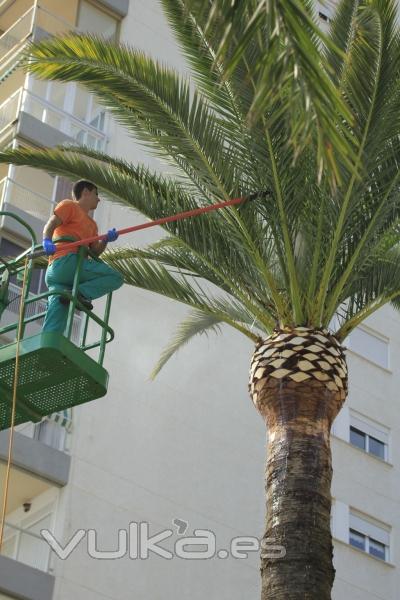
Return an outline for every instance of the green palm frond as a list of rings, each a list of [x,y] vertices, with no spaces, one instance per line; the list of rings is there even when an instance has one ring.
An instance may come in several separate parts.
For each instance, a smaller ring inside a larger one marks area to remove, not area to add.
[[[114,199],[121,203],[131,206],[152,219],[193,209],[199,206],[211,204],[204,198],[196,199],[189,195],[180,184],[160,175],[152,173],[146,168],[132,165],[128,173],[126,163],[115,160],[110,162],[106,170],[101,162],[103,155],[90,150],[87,154],[93,160],[83,160],[77,152],[58,150],[47,151],[28,149],[21,149],[0,152],[0,162],[11,162],[21,165],[41,166],[53,173],[96,181],[97,185]],[[282,313],[285,301],[280,292],[281,287],[279,275],[274,265],[273,239],[265,237],[261,248],[256,241],[258,236],[252,237],[245,222],[241,218],[241,209],[231,208],[212,213],[208,213],[199,218],[194,218],[166,224],[162,226],[172,235],[180,237],[197,255],[203,255],[203,260],[220,271],[228,265],[228,271],[246,274],[253,277],[254,284],[258,279],[260,289],[268,287],[273,302]],[[261,234],[261,229],[253,223],[253,227]],[[82,148],[82,157],[86,150]]]
[[[117,202],[124,205],[132,207],[151,219],[170,214],[170,210],[177,212],[194,209],[198,206],[194,200],[179,183],[161,175],[153,173],[145,166],[132,164],[114,159],[109,164],[107,169],[102,161],[105,155],[81,147],[78,152],[74,149],[45,149],[19,148],[14,150],[4,150],[0,152],[0,163],[11,163],[22,166],[26,165],[36,168],[45,170],[55,175],[61,175],[70,179],[83,179],[95,181],[99,187]],[[86,152],[92,160],[83,160]]]
[[[251,44],[256,40],[262,50],[256,63],[250,64],[248,70],[254,81],[254,98],[250,111],[251,120],[256,122],[269,112],[269,107],[278,100],[283,103],[290,122],[290,141],[298,153],[305,149],[313,135],[318,140],[317,159],[320,172],[328,169],[333,185],[341,179],[339,165],[343,160],[351,171],[354,152],[353,140],[347,133],[346,123],[352,123],[351,112],[328,75],[327,68],[320,51],[321,38],[333,49],[333,41],[324,37],[316,25],[312,2],[308,0],[240,0],[233,3],[228,0],[218,0],[207,3],[210,8],[208,20],[210,28],[218,24],[222,31],[217,58],[225,58],[228,62],[227,76],[235,70]],[[274,113],[268,115],[271,121],[274,117]],[[340,53],[340,48],[335,48],[336,53]]]
[[[179,42],[183,53],[191,68],[192,75],[198,89],[207,98],[215,112],[221,116],[220,125],[226,132],[229,139],[240,139],[246,154],[251,164],[254,181],[256,186],[267,180],[265,157],[267,153],[264,130],[262,124],[254,125],[250,130],[246,123],[248,111],[253,101],[254,93],[254,86],[248,75],[246,68],[237,69],[228,79],[226,75],[226,67],[223,61],[217,60],[215,43],[219,32],[207,29],[207,21],[196,3],[189,3],[185,0],[161,0],[168,21]],[[248,60],[254,64],[255,57],[253,53]],[[259,46],[253,45],[253,49],[257,50]]]
[[[366,269],[355,277],[347,292],[348,298],[346,302],[346,307],[342,325],[337,332],[339,339],[343,339],[356,327],[369,316],[386,304],[392,303],[394,307],[400,308],[400,254],[399,245],[400,237],[398,234],[396,248],[392,248],[389,252],[378,258]]]
[[[227,197],[233,188],[238,173],[242,173],[251,179],[253,168],[238,136],[227,136],[227,132],[221,126],[216,115],[202,96],[190,88],[190,82],[162,64],[126,46],[109,43],[105,44],[103,39],[93,36],[74,35],[64,38],[51,38],[29,48],[30,57],[29,71],[42,77],[64,81],[78,81],[87,87],[110,110],[117,120],[163,159],[169,160],[202,190],[211,190],[215,196]]]
[[[330,34],[334,47],[327,47],[325,50],[329,67],[329,72],[333,81],[336,85],[340,85],[345,67],[345,65],[348,60],[348,53],[353,41],[355,33],[354,23],[361,3],[361,0],[341,0],[337,7],[330,26]],[[337,47],[342,52],[337,52]]]
[[[245,276],[239,278],[233,269],[218,268],[208,263],[203,257],[194,253],[178,238],[166,238],[143,249],[137,248],[122,248],[107,252],[104,256],[109,263],[122,273],[127,283],[141,287],[146,284],[142,273],[148,275],[153,272],[161,276],[151,278],[151,286],[162,280],[170,284],[171,290],[164,284],[164,295],[199,308],[204,309],[207,300],[209,310],[213,310],[233,321],[245,324],[253,323],[253,326],[266,333],[272,330],[278,319],[272,300],[255,293],[251,285],[252,281]],[[206,281],[225,293],[225,300],[214,298],[208,286],[206,293],[204,286]],[[188,297],[181,293],[190,289]],[[184,281],[184,291],[178,284]],[[151,290],[161,294],[157,287]],[[174,290],[175,282],[179,282]]]
[[[327,319],[332,316],[340,298],[346,291],[348,282],[353,285],[357,273],[362,273],[381,257],[382,244],[386,251],[399,242],[397,232],[400,220],[400,205],[399,201],[400,185],[400,172],[398,171],[390,182],[382,189],[373,189],[365,203],[360,203],[360,213],[351,234],[346,236],[341,245],[343,251],[341,268],[337,279],[332,281],[332,286],[326,311]]]
[[[207,335],[211,331],[219,334],[222,321],[212,314],[198,310],[193,310],[184,321],[180,323],[174,336],[162,352],[150,376],[151,379],[154,379],[168,361],[176,352],[190,341],[194,336],[203,334]]]
[[[108,252],[104,257],[107,262],[122,274],[126,283],[180,302],[198,310],[209,312],[254,340],[258,338],[249,328],[249,324],[254,323],[256,319],[249,311],[233,298],[226,297],[222,298],[214,297],[211,291],[205,287],[204,283],[192,278],[190,274],[179,271],[173,272],[167,269],[159,262],[140,257],[135,251],[120,251]],[[266,313],[262,316],[261,327],[264,331],[270,327]]]
[[[230,258],[217,266],[209,262],[206,257],[195,252],[191,249],[180,239],[176,237],[168,237],[143,249],[124,249],[114,256],[135,256],[159,262],[165,266],[207,281],[227,293],[241,301],[248,309],[252,315],[262,315],[267,318],[272,330],[273,324],[280,320],[274,305],[273,298],[268,292],[259,277],[259,273],[250,264],[248,269],[244,270],[237,265],[234,254],[227,247],[226,254],[230,253]]]
[[[349,57],[345,64],[343,75],[343,89],[351,104],[356,118],[353,133],[359,141],[358,157],[357,162],[358,168],[364,175],[360,181],[354,173],[349,173],[343,192],[339,190],[337,194],[337,216],[334,222],[333,235],[328,235],[331,240],[329,255],[323,269],[317,302],[320,319],[324,321],[324,313],[326,302],[329,306],[328,313],[332,314],[333,305],[337,303],[338,297],[337,293],[327,301],[329,290],[329,280],[334,276],[337,265],[342,270],[343,244],[346,240],[346,232],[352,233],[354,224],[350,221],[354,212],[359,210],[361,198],[368,203],[368,185],[366,175],[371,165],[375,165],[377,158],[377,147],[373,142],[376,117],[382,123],[381,104],[381,87],[391,87],[395,81],[398,88],[398,76],[395,70],[392,77],[390,65],[398,62],[396,54],[390,48],[393,43],[393,1],[383,3],[379,0],[373,0],[360,8],[353,20],[354,24],[353,40],[349,50]]]
[[[223,63],[216,61],[215,38],[211,40],[208,32],[196,6],[192,6],[184,0],[161,0],[168,21],[180,43],[185,57],[191,66],[196,83],[210,101],[217,112],[221,113],[229,119],[233,117],[234,121],[230,120],[231,125],[240,128],[244,121],[246,116],[244,109],[242,96],[237,94],[233,83],[225,77],[225,68]]]
[[[253,340],[278,326],[328,327],[336,316],[338,336],[342,337],[385,302],[398,303],[397,249],[400,225],[400,34],[394,0],[342,0],[326,36],[317,29],[312,0],[161,0],[162,6],[192,73],[189,79],[132,48],[88,36],[47,39],[31,47],[30,71],[41,77],[61,81],[77,81],[93,94],[136,139],[174,166],[174,176],[156,174],[145,167],[86,147],[69,147],[50,150],[20,149],[0,152],[0,161],[42,168],[54,174],[92,180],[110,200],[129,207],[151,220],[261,191],[253,199],[238,206],[163,225],[163,239],[144,248],[121,248],[104,257],[123,273],[127,283],[184,303],[195,311],[171,347],[178,347],[187,334],[225,322]]]

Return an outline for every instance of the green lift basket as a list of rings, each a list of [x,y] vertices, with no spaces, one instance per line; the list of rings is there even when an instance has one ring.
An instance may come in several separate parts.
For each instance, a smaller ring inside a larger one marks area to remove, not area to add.
[[[108,374],[103,365],[106,344],[114,339],[114,332],[108,325],[112,295],[108,293],[103,320],[80,303],[77,297],[80,273],[87,248],[81,247],[78,252],[79,259],[72,289],[59,294],[70,300],[67,324],[64,335],[52,332],[44,332],[25,338],[26,325],[44,318],[45,310],[36,314],[35,303],[50,296],[50,292],[35,294],[30,293],[30,286],[34,268],[44,268],[31,255],[42,247],[37,244],[35,234],[28,224],[17,215],[7,211],[0,211],[0,214],[15,219],[28,230],[32,240],[32,247],[13,259],[0,257],[0,322],[3,315],[10,318],[11,311],[5,312],[8,306],[18,298],[10,298],[9,285],[12,277],[20,278],[24,270],[26,256],[30,256],[26,279],[19,351],[19,366],[15,425],[30,421],[37,422],[49,415],[104,396],[107,392]],[[13,387],[17,346],[16,340],[0,347],[0,430],[10,427],[12,410]],[[74,315],[76,309],[81,311],[84,316],[78,343],[72,343],[71,338],[73,333]],[[100,339],[94,342],[87,342],[89,320],[97,324],[101,331]],[[18,321],[0,327],[0,340],[18,329]],[[97,361],[85,352],[98,348]]]

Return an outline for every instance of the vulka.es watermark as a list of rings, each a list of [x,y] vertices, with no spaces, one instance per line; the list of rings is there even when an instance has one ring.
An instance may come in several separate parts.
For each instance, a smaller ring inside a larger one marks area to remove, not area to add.
[[[147,560],[152,554],[168,560],[175,558],[187,560],[203,560],[215,558],[225,559],[231,556],[236,559],[246,559],[249,553],[261,551],[261,558],[277,559],[286,556],[286,549],[280,545],[274,545],[274,539],[264,539],[260,542],[258,538],[250,536],[241,536],[230,539],[229,549],[217,549],[216,535],[213,531],[206,529],[195,529],[190,536],[184,536],[189,523],[180,519],[174,519],[173,523],[177,528],[177,536],[183,536],[176,539],[172,550],[160,545],[175,534],[174,529],[166,529],[150,536],[150,525],[146,522],[130,522],[128,529],[118,529],[118,544],[116,549],[111,550],[99,549],[98,534],[95,529],[78,529],[63,547],[48,529],[41,529],[41,535],[58,557],[63,560],[67,559],[82,542],[86,537],[87,553],[91,558],[99,560],[114,560],[124,558]]]

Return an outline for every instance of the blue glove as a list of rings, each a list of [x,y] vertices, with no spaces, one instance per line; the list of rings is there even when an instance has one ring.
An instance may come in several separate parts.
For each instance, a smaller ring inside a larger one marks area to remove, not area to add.
[[[54,244],[50,238],[44,238],[42,244],[44,250],[47,256],[51,255],[55,253],[57,249],[56,244]]]
[[[112,229],[111,229],[107,232],[106,241],[108,242],[112,242],[116,240],[119,236],[119,234],[115,228]]]

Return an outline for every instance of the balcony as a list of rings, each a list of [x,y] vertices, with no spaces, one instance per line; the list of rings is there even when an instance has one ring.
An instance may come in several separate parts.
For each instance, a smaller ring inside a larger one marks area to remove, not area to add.
[[[104,150],[107,139],[104,132],[106,118],[104,110],[96,110],[89,117],[91,122],[86,122],[58,107],[43,98],[24,88],[19,88],[9,98],[0,105],[0,144],[4,145],[16,136],[27,141],[43,147],[50,147],[62,144],[77,144],[84,145],[97,150]],[[75,87],[75,97],[79,98],[80,89]]]
[[[8,135],[14,132],[15,126],[18,116],[20,110],[21,92],[19,88],[6,100],[0,104],[0,140],[7,139]]]
[[[104,132],[105,124],[105,112],[102,110],[98,111],[90,117],[90,122],[86,122],[67,112],[57,107],[46,100],[25,89],[22,93],[21,111],[30,115],[42,123],[62,133],[75,143],[89,147],[98,150],[104,150],[106,141],[106,136]],[[75,93],[76,97],[80,93],[80,89],[75,87]]]
[[[4,541],[1,553],[2,555],[32,567],[41,571],[48,572],[50,564],[50,548],[46,541],[40,535],[40,530],[37,525],[29,529],[23,529],[6,521],[4,532]],[[44,520],[40,525],[41,528],[49,527]]]
[[[15,472],[12,479],[14,483],[10,486],[9,505],[9,510],[13,510],[24,503],[23,495],[29,490],[28,498],[31,498],[55,486],[63,486],[68,482],[71,457],[65,452],[57,449],[37,439],[33,439],[16,430],[14,434],[13,455],[13,463]],[[8,453],[9,430],[0,431],[0,481],[4,481],[5,469]]]
[[[48,35],[66,33],[74,29],[73,25],[63,20],[41,7],[33,5],[11,25],[0,37],[0,81],[7,77],[12,70],[19,64],[22,54],[23,49],[28,41],[37,41]]]
[[[0,600],[12,600],[18,598],[22,600],[52,600],[55,580],[54,576],[23,564],[7,557],[0,555]]]
[[[129,0],[97,0],[107,11],[111,10],[115,17],[109,16],[105,17],[106,13],[102,12],[102,18],[109,19],[103,23],[105,30],[98,30],[98,23],[93,27],[93,23],[96,19],[90,14],[88,18],[84,18],[79,22],[80,28],[74,26],[76,19],[76,7],[69,7],[64,13],[64,18],[54,14],[43,7],[35,4],[31,6],[15,20],[12,20],[17,16],[15,2],[10,2],[0,15],[0,30],[2,34],[0,38],[0,82],[8,77],[11,72],[17,67],[21,59],[23,49],[28,41],[37,41],[49,35],[61,35],[73,31],[86,31],[100,33],[113,39],[116,35],[118,20],[128,15]],[[114,29],[110,32],[108,28],[113,19],[116,23]],[[100,12],[97,7],[90,8],[95,14]],[[22,3],[23,11],[26,7],[26,3]]]
[[[9,177],[5,177],[0,182],[0,210],[10,210],[19,214],[26,219],[40,237],[42,235],[43,223],[46,222],[53,212],[55,204],[47,197],[31,190]],[[1,223],[0,227],[5,227],[5,223]],[[39,228],[35,227],[37,220]]]
[[[0,555],[0,599],[2,591],[14,598],[23,598],[27,600],[43,600],[52,598],[54,583],[54,577],[51,573],[52,569],[52,558],[51,549],[39,533],[43,528],[54,532],[55,516],[55,508],[57,503],[58,491],[56,487],[22,472],[14,468],[10,485],[5,523],[3,542]]]
[[[46,445],[62,452],[67,452],[69,445],[69,439],[68,435],[72,428],[72,408],[67,410],[51,415],[39,423],[34,423],[30,422],[19,425],[14,430],[30,439],[36,440]]]
[[[21,217],[34,231],[38,239],[41,239],[44,224],[52,214],[55,204],[47,197],[26,187],[22,184],[9,177],[4,177],[0,182],[0,210],[12,212]],[[0,228],[8,231],[22,238],[26,238],[27,233],[25,228],[12,218],[5,216],[0,216]],[[16,176],[18,176],[18,172],[14,169]]]

